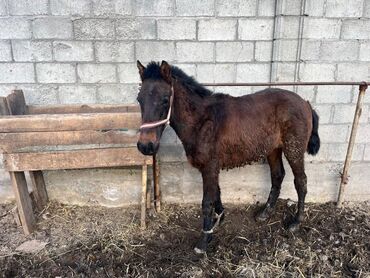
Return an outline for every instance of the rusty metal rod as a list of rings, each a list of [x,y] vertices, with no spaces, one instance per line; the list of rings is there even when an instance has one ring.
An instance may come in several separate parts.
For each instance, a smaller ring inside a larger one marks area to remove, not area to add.
[[[339,187],[339,191],[337,203],[337,207],[341,208],[344,198],[344,194],[345,188],[348,182],[348,174],[351,163],[351,161],[354,145],[358,127],[359,121],[361,115],[363,102],[363,99],[365,95],[366,90],[368,86],[366,82],[363,82],[359,87],[359,91],[357,103],[353,122],[352,126],[351,133],[344,165],[343,170],[341,177],[341,182]]]
[[[260,82],[238,83],[203,83],[200,85],[207,86],[229,86],[233,87],[242,86],[304,86],[323,85],[360,85],[366,83],[367,85],[367,82],[361,81],[363,82],[343,81],[338,81],[334,82],[335,81],[331,82]]]

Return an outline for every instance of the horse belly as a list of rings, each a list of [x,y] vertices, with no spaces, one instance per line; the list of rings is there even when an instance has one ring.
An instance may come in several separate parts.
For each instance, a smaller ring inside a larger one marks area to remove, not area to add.
[[[244,166],[253,162],[261,161],[263,159],[277,147],[278,143],[278,138],[274,135],[271,136],[262,137],[261,136],[262,140],[244,141],[235,142],[235,140],[227,142],[228,141],[223,142],[222,147],[219,151],[219,156],[220,164],[222,169],[229,169]]]

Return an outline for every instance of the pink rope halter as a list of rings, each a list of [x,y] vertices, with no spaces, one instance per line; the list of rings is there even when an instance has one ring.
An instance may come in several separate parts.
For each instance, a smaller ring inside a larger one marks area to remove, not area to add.
[[[171,84],[171,92],[170,101],[170,105],[167,116],[165,119],[158,121],[146,123],[144,123],[140,126],[139,130],[154,128],[163,125],[168,125],[170,122],[171,112],[173,103],[174,93],[173,84]]]

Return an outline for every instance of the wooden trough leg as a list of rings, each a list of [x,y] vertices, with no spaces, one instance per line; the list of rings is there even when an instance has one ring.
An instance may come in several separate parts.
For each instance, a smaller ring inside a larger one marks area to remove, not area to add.
[[[48,201],[48,197],[44,180],[43,176],[42,171],[31,171],[29,172],[32,183],[34,197],[36,202],[37,209],[40,211],[44,208]]]
[[[146,208],[149,209],[151,208],[151,193],[152,189],[151,186],[151,182],[148,187],[147,185],[146,201]]]
[[[141,206],[141,228],[144,229],[146,228],[146,205],[147,187],[147,165],[145,162],[143,166],[142,164],[142,187]]]
[[[153,170],[154,188],[154,194],[155,204],[155,208],[157,212],[160,212],[161,206],[160,200],[161,198],[160,194],[159,177],[159,165],[157,159],[157,158],[154,154],[153,159]]]
[[[355,112],[350,138],[344,165],[342,174],[337,203],[337,207],[341,207],[344,199],[344,195],[345,187],[348,182],[348,174],[351,163],[352,154],[358,127],[359,121],[361,115],[362,109],[363,99],[365,95],[366,90],[368,86],[365,81],[364,83],[359,86],[359,93]]]
[[[32,206],[31,201],[28,190],[24,172],[9,172],[12,184],[13,189],[17,204],[18,211],[23,229],[25,234],[28,235],[34,230],[35,223],[35,219]]]

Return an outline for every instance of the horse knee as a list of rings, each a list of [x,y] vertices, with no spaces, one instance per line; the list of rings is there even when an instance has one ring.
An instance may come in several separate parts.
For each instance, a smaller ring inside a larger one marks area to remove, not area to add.
[[[281,184],[285,176],[285,171],[283,168],[282,170],[275,172],[271,174],[272,180],[278,182],[276,183]]]

